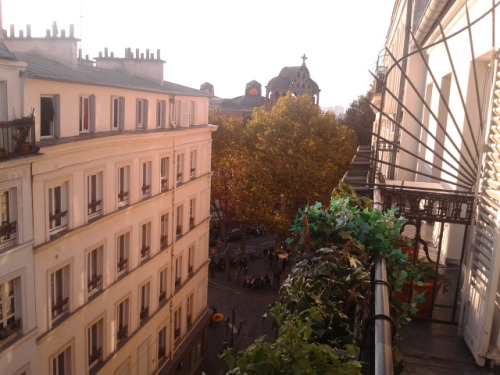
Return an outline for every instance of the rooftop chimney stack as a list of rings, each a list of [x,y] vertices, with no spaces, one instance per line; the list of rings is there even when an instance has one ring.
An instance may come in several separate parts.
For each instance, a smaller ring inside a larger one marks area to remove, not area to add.
[[[27,24],[29,25],[26,25],[26,33],[27,38],[31,38],[31,25]]]
[[[58,35],[58,31],[57,22],[55,21],[53,21],[52,28],[52,35],[53,37],[57,37]]]
[[[74,24],[70,24],[70,32],[69,36],[72,38],[74,38]]]
[[[3,26],[2,11],[1,0],[0,1],[0,30],[2,31],[0,36],[0,40],[3,40],[4,39]]]

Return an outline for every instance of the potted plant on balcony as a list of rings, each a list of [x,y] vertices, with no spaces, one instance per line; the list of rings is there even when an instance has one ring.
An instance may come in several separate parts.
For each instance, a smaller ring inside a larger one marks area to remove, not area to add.
[[[431,314],[433,304],[439,291],[442,289],[444,294],[450,286],[450,280],[443,274],[438,271],[436,275],[436,264],[430,263],[423,258],[418,258],[414,262],[408,261],[406,269],[410,279],[404,281],[400,291],[398,290],[393,291],[392,296],[401,306],[406,303],[414,304],[416,308],[411,315],[418,317],[427,317]]]
[[[401,239],[393,243],[394,250],[395,249],[400,249],[401,253],[403,254],[407,254],[409,259],[412,261],[418,256],[417,249],[415,245],[414,240],[412,240],[406,237],[402,236]]]
[[[15,143],[15,151],[20,154],[25,154],[29,152],[30,148],[29,140],[30,132],[30,125],[22,125],[15,127],[12,131],[12,138]]]

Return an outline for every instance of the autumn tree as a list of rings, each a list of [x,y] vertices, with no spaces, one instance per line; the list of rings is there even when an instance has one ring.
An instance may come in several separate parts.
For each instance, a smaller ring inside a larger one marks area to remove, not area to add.
[[[329,201],[332,189],[337,185],[348,168],[355,151],[355,135],[353,131],[337,123],[333,114],[321,111],[307,95],[297,97],[288,95],[279,100],[269,112],[261,108],[254,110],[252,118],[247,124],[245,132],[245,142],[247,150],[247,157],[251,164],[246,171],[247,177],[244,184],[248,202],[252,207],[242,206],[241,210],[249,216],[258,210],[261,222],[284,238],[299,208],[317,201],[325,203]],[[250,212],[245,211],[250,208]]]
[[[261,191],[255,184],[253,180],[257,167],[248,153],[248,145],[246,141],[246,127],[242,118],[223,116],[211,111],[209,120],[211,124],[218,125],[218,130],[212,134],[212,171],[211,206],[219,227],[225,250],[224,250],[226,270],[226,277],[230,279],[230,252],[226,240],[227,236],[226,229],[229,223],[238,223],[243,237],[241,243],[243,250],[245,245],[245,228],[250,225],[263,223],[265,219],[265,209],[261,209],[255,202],[262,202],[264,198]]]
[[[366,95],[361,95],[351,103],[344,116],[341,120],[341,123],[354,130],[357,136],[358,144],[366,145],[371,143],[371,132],[373,127],[373,123],[375,119],[375,115],[370,105],[372,95],[369,91]]]

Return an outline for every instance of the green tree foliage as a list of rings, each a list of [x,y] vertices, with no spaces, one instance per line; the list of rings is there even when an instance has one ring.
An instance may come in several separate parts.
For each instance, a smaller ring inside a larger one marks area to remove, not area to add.
[[[371,144],[371,133],[375,119],[375,115],[370,105],[372,95],[370,92],[365,95],[359,96],[358,99],[353,101],[350,105],[341,121],[341,123],[354,130],[356,133],[358,140],[358,144],[365,145]]]
[[[383,256],[386,260],[389,279],[395,289],[400,290],[403,279],[407,279],[408,256],[393,247],[394,243],[401,240],[400,230],[404,219],[395,215],[393,211],[384,212],[368,207],[362,208],[350,202],[348,198],[338,198],[325,207],[318,203],[307,206],[299,211],[291,230],[292,237],[289,242],[301,260],[294,266],[288,278],[281,287],[278,301],[270,308],[269,313],[274,320],[277,334],[274,342],[267,342],[261,337],[235,357],[228,349],[223,355],[231,375],[250,374],[360,374],[362,363],[356,361],[369,315],[369,306],[372,296],[370,281],[371,264],[374,256]],[[397,327],[407,322],[407,314],[413,307],[392,305],[391,315]],[[414,299],[410,305],[415,306]]]
[[[311,339],[315,322],[323,313],[313,306],[304,317],[292,316],[285,320],[279,329],[276,341],[272,342],[265,342],[263,337],[258,339],[237,358],[233,357],[228,349],[222,356],[225,360],[230,370],[227,375],[279,375],[283,374],[306,375],[321,375],[326,374],[349,375],[361,375],[361,363],[354,361],[348,361],[357,355],[355,348],[347,345],[346,350],[340,351],[331,345],[319,343]]]
[[[236,221],[248,225],[262,223],[269,214],[270,209],[266,210],[264,204],[256,205],[255,202],[262,202],[266,199],[265,190],[260,187],[254,178],[259,172],[259,166],[251,156],[249,149],[246,126],[241,118],[221,116],[211,111],[209,120],[211,124],[220,126],[212,137],[212,171],[211,204],[216,213],[218,219],[224,222]],[[260,206],[265,208],[259,210]]]
[[[248,170],[251,174],[247,180],[247,191],[251,193],[253,211],[260,212],[264,224],[284,238],[299,208],[309,203],[319,201],[325,203],[329,201],[332,187],[337,185],[349,166],[355,151],[355,135],[353,131],[337,123],[333,114],[321,111],[307,95],[296,97],[288,95],[279,100],[270,112],[261,108],[255,109],[252,118],[247,124],[245,142],[248,148],[248,156],[254,165]]]

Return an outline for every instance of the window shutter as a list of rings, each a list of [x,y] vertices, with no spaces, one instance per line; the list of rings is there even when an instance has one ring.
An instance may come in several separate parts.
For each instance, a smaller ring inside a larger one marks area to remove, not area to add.
[[[198,119],[199,106],[199,102],[195,101],[193,107],[192,125],[197,125],[199,124]]]
[[[166,128],[166,101],[161,101],[162,110],[162,114],[161,123],[162,128]]]
[[[178,100],[175,104],[176,106],[176,127],[180,127],[181,125],[181,106],[182,102]]]
[[[141,121],[139,117],[140,100],[138,99],[136,99],[136,109],[135,127],[137,130],[140,121]]]
[[[143,122],[143,128],[146,129],[148,128],[148,100],[144,100],[144,105]]]
[[[124,97],[120,97],[119,100],[119,128],[120,130],[124,130],[124,121],[125,115],[124,117],[125,109],[125,99]]]
[[[95,105],[96,107],[95,95],[91,95],[89,98],[89,106],[90,118],[89,131],[93,133],[96,132],[96,114]]]
[[[60,122],[60,95],[56,95],[53,97],[54,107],[54,115],[53,120],[54,132],[54,136],[56,137],[60,137],[61,135]]]
[[[182,111],[181,120],[181,127],[188,127],[190,124],[190,105],[191,103],[183,100],[181,110]]]

